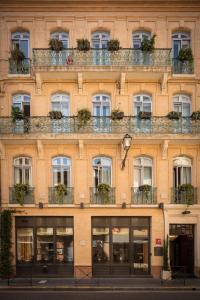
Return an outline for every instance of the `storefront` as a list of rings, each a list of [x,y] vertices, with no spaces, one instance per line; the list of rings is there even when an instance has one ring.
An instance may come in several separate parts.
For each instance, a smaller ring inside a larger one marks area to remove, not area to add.
[[[117,276],[146,275],[150,274],[150,268],[151,264],[150,259],[150,217],[92,217],[92,226],[93,270],[93,276]]]
[[[74,259],[73,250],[73,217],[16,217],[15,223],[16,225],[16,271],[18,276],[23,276],[26,274],[37,276],[48,275],[53,276],[57,275],[62,276],[73,276],[73,263]]]

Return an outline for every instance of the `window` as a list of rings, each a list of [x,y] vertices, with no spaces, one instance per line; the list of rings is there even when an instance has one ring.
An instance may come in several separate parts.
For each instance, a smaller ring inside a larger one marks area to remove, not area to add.
[[[17,48],[23,52],[25,56],[25,58],[29,58],[29,41],[30,37],[29,32],[15,32],[11,34],[12,49]]]
[[[112,161],[110,158],[104,157],[98,157],[94,159],[93,160],[93,169],[94,183],[94,187],[96,187],[100,184],[103,183],[107,184],[111,186],[111,173]]]
[[[63,45],[63,48],[67,49],[68,47],[69,49],[69,34],[66,32],[52,32],[51,35],[51,39],[57,39],[61,41],[62,41]]]
[[[191,41],[190,34],[189,32],[174,32],[172,35],[172,40],[173,54],[173,58],[177,58],[179,54],[180,49],[183,48],[189,48],[190,46]]]
[[[140,111],[149,112],[153,111],[152,110],[152,101],[150,96],[145,94],[141,94],[143,95],[138,95],[134,96],[134,115],[138,115]]]
[[[108,95],[100,94],[99,95],[95,95],[93,98],[93,115],[95,116],[102,117],[110,116],[110,109],[111,111],[110,104],[110,97]]]
[[[31,185],[31,158],[27,157],[19,157],[15,159],[14,160],[14,184],[27,184]]]
[[[147,31],[135,31],[137,32],[133,32],[132,38],[133,40],[133,48],[136,49],[140,49],[141,45],[142,42],[144,38],[150,39],[151,37],[151,33]]]
[[[92,35],[92,48],[99,49],[105,49],[107,48],[107,44],[110,39],[110,35],[109,32],[102,32],[98,31],[100,32],[94,32]]]
[[[30,96],[26,94],[16,94],[18,95],[14,95],[12,101],[12,106],[14,107],[18,107],[21,112],[23,112],[26,117],[30,117]]]
[[[178,157],[174,158],[173,163],[173,181],[174,187],[178,187],[179,185],[186,184],[191,184],[191,172],[192,164],[191,159],[188,158],[183,156]]]
[[[33,257],[34,257],[33,253],[34,253],[33,234],[33,228],[17,228],[17,261],[20,263],[26,263],[33,262]]]
[[[68,187],[70,187],[70,175],[71,165],[71,161],[68,157],[62,156],[60,157],[56,157],[52,159],[52,163],[53,179],[53,186],[55,186],[59,184],[63,184],[67,186]]]
[[[65,94],[56,94],[52,96],[52,110],[55,111],[61,111],[64,117],[65,116],[69,116],[69,95]]]
[[[152,186],[152,159],[147,157],[139,157],[134,160],[134,187],[138,187],[145,184]]]
[[[180,112],[183,117],[189,117],[191,114],[191,98],[189,96],[185,95],[175,95],[173,98],[173,107],[174,111],[179,112]]]

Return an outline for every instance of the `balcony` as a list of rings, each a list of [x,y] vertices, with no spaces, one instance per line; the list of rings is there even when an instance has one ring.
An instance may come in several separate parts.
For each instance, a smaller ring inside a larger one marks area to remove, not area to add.
[[[31,68],[31,64],[30,59],[25,59],[22,61],[17,63],[15,60],[11,59],[9,59],[9,74],[18,75],[16,74],[21,75],[25,75],[30,74]]]
[[[151,119],[141,119],[137,117],[128,116],[120,120],[112,120],[111,117],[92,117],[85,125],[81,124],[77,117],[64,117],[58,120],[53,120],[48,117],[31,117],[25,120],[18,120],[13,124],[11,117],[0,117],[0,136],[10,134],[19,135],[24,134],[28,135],[47,134],[61,134],[68,135],[73,133],[82,134],[123,134],[128,133],[136,135],[146,135],[144,136],[160,134],[160,135],[167,134],[188,134],[193,135],[200,134],[200,120],[193,120],[189,117],[184,117],[177,120],[171,120],[166,117],[151,117]]]
[[[10,187],[9,190],[9,203],[12,204],[17,204],[21,205],[28,204],[34,204],[34,189],[33,187],[29,187],[27,192],[22,191],[17,193],[15,189],[15,187]]]
[[[119,80],[119,76],[121,72],[127,72],[126,79],[139,78],[143,79],[143,74],[151,74],[148,76],[161,80],[164,72],[171,72],[171,60],[170,55],[171,49],[156,49],[151,53],[146,53],[140,50],[131,48],[125,49],[121,49],[112,53],[106,49],[92,49],[86,52],[75,49],[66,49],[58,52],[47,49],[34,49],[33,51],[33,72],[38,73],[46,78],[51,78],[60,77],[67,79],[77,79],[77,72],[82,72],[86,71],[84,74],[84,79],[97,79],[106,76],[106,78],[111,78],[115,80]]]
[[[115,204],[115,188],[110,187],[108,192],[104,192],[104,193],[98,191],[97,187],[91,187],[90,190],[90,202],[91,204],[104,205],[111,205]]]
[[[180,59],[173,59],[173,73],[176,74],[194,74],[194,67],[193,62],[191,63],[187,61],[184,62],[179,60]]]
[[[137,205],[147,205],[156,204],[157,202],[157,188],[153,187],[148,191],[142,191],[138,188],[140,187],[132,187],[131,190],[131,198],[132,204]]]
[[[48,198],[49,196],[48,203],[51,204],[61,205],[66,204],[73,204],[74,200],[74,188],[72,187],[66,187],[66,191],[64,192],[57,192],[59,191],[55,188],[57,187],[49,187],[49,191]]]
[[[183,191],[179,189],[181,188],[173,188],[175,187],[171,188],[171,203],[174,204],[183,204],[190,205],[197,204],[197,188],[194,187],[193,189],[188,191]]]

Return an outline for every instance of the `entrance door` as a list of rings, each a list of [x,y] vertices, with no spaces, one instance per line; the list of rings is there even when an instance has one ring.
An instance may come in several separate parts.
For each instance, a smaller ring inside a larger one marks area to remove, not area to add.
[[[185,276],[192,276],[194,273],[194,225],[188,224],[170,224],[170,262],[172,270],[172,272],[174,277]]]

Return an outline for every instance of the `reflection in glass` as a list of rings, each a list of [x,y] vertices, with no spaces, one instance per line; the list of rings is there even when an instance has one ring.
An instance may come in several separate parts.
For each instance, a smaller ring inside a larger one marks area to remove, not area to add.
[[[140,228],[142,227],[133,229],[133,234],[134,238],[133,243],[133,254],[134,268],[136,272],[139,271],[148,272],[149,264],[149,255],[148,257],[149,250],[148,229],[146,228]]]
[[[112,229],[113,245],[113,256],[112,254],[113,262],[119,263],[117,262],[124,263],[129,262],[129,228],[120,228],[116,227]]]
[[[109,261],[109,228],[93,228],[93,262],[96,263],[104,263]]]
[[[53,228],[38,228],[37,231],[37,261],[40,262],[44,263],[53,262],[54,254],[54,245],[53,232]]]
[[[28,263],[33,261],[33,229],[31,228],[21,228],[17,229],[17,258],[18,262]]]
[[[59,263],[63,263],[72,262],[73,260],[73,230],[72,228],[68,228],[62,227],[56,229],[56,261]]]

